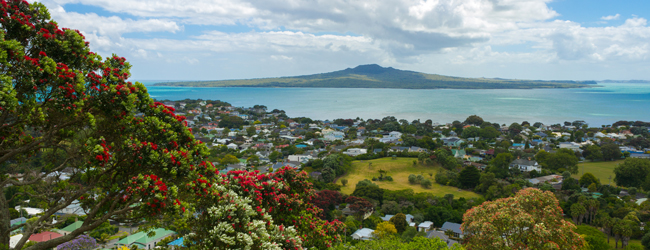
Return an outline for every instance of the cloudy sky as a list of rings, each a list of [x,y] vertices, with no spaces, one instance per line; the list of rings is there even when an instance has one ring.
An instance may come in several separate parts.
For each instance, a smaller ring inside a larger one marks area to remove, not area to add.
[[[330,0],[42,0],[60,26],[81,30],[90,43],[91,49],[105,56],[115,53],[132,62],[132,80],[208,80],[270,77],[300,75],[334,71],[362,64],[375,64],[420,72],[469,77],[494,77],[528,79],[572,79],[577,80],[628,79],[650,79],[649,71],[650,65],[650,1],[643,0]]]

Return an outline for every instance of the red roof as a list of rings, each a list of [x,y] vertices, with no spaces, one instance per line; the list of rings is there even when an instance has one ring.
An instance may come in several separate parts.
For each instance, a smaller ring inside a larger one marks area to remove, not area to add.
[[[64,236],[63,235],[53,232],[42,232],[42,233],[31,235],[29,239],[30,241],[41,242],[47,241],[53,239],[60,237]]]

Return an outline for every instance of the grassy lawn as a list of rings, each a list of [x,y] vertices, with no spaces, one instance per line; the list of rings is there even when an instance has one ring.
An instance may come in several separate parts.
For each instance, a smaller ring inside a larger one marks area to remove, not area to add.
[[[379,181],[373,182],[381,188],[391,190],[413,189],[415,193],[424,192],[432,193],[437,196],[443,196],[446,194],[452,194],[456,197],[465,197],[467,198],[480,197],[480,195],[470,191],[460,190],[455,187],[445,186],[435,183],[434,179],[435,175],[441,167],[437,166],[424,166],[419,164],[413,165],[414,158],[398,158],[394,160],[389,157],[366,161],[354,161],[350,173],[340,178],[336,184],[341,184],[340,180],[345,179],[349,180],[347,186],[342,187],[341,192],[351,194],[354,190],[356,183],[364,179],[372,180],[372,178],[381,176],[378,171],[379,169],[387,171],[387,175],[391,176],[395,180],[391,181]],[[432,187],[428,189],[423,188],[419,185],[410,185],[407,178],[411,174],[422,175],[433,182]],[[368,166],[371,161],[372,165]]]
[[[600,179],[601,184],[609,184],[609,177],[611,176],[612,180],[610,185],[616,186],[613,180],[614,176],[615,178],[614,172],[614,168],[618,166],[618,164],[623,163],[624,160],[620,160],[616,161],[609,161],[593,162],[589,162],[579,163],[578,166],[579,174],[573,176],[574,178],[579,179],[583,173],[592,173],[596,177]]]
[[[628,245],[637,245],[642,248],[639,249],[643,249],[643,247],[640,240],[632,239],[630,239]],[[611,246],[611,249],[615,249],[614,247],[616,242],[612,236],[610,239],[609,245]],[[621,246],[621,241],[619,241],[618,246],[619,248],[617,249],[622,249]]]

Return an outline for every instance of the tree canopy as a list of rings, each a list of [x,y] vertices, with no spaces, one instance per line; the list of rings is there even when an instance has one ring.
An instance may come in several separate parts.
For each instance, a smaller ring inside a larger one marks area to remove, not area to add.
[[[571,223],[564,220],[562,216],[562,211],[554,194],[548,191],[544,192],[533,188],[528,188],[520,191],[513,197],[486,202],[479,206],[467,211],[464,216],[464,221],[461,227],[466,236],[466,247],[470,249],[581,249],[585,243],[581,237],[574,232],[575,226]]]

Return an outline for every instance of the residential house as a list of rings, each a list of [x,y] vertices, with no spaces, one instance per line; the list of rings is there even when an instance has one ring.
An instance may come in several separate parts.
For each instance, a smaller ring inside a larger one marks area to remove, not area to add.
[[[447,243],[447,245],[450,249],[454,244],[458,243],[457,241],[450,239],[449,238],[444,232],[438,231],[429,231],[427,234],[427,238],[433,239],[434,238],[438,238],[442,240],[443,242]]]
[[[58,233],[46,231],[47,232],[37,233],[39,234],[34,234],[29,237],[29,241],[39,242],[43,242],[58,238],[64,236]]]
[[[433,222],[429,221],[424,221],[418,225],[418,231],[421,232],[427,232],[433,229]]]
[[[346,151],[342,153],[351,156],[356,156],[360,155],[365,154],[367,153],[367,149],[357,148],[350,148]]]
[[[373,234],[374,230],[367,228],[363,228],[354,232],[351,236],[353,239],[358,240],[369,240],[373,238]]]
[[[414,146],[412,146],[409,148],[409,152],[414,152],[418,153],[427,152],[427,149],[422,148]]]
[[[580,144],[573,142],[560,142],[559,145],[560,148],[564,148],[569,149],[576,151],[580,150]]]
[[[153,230],[153,235],[151,236],[146,232],[140,232],[130,235],[114,244],[116,247],[123,246],[130,248],[133,246],[137,246],[137,248],[144,249],[152,249],[156,248],[156,244],[166,237],[176,234],[174,231],[168,230],[162,228],[158,228]]]
[[[448,230],[450,230],[453,232],[453,236],[457,238],[463,238],[463,232],[461,229],[461,224],[449,222],[445,222],[441,228],[439,229],[444,232]]]
[[[533,161],[525,159],[516,159],[510,164],[510,168],[513,169],[517,169],[523,172],[529,172],[535,170],[540,173],[542,169],[540,165],[535,161]]]
[[[345,135],[343,132],[330,130],[331,131],[327,131],[323,132],[323,136],[324,140],[330,141],[343,140],[345,136]]]
[[[526,179],[532,184],[535,185],[541,183],[557,184],[562,183],[563,177],[560,175],[547,175],[549,176],[544,176],[530,179]]]
[[[296,162],[305,163],[314,158],[310,155],[289,155],[288,158],[288,160],[292,162]]]
[[[23,235],[22,234],[18,234],[10,237],[10,239],[9,248],[11,249],[15,248],[19,241],[22,239]]]
[[[441,138],[445,146],[453,147],[457,147],[462,146],[460,145],[465,141],[457,137],[444,137],[446,138]]]
[[[227,145],[228,149],[238,150],[239,148],[237,144],[231,143]]]
[[[75,221],[75,222],[67,226],[60,230],[59,230],[64,236],[70,234],[75,230],[81,228],[84,222],[82,221]]]

